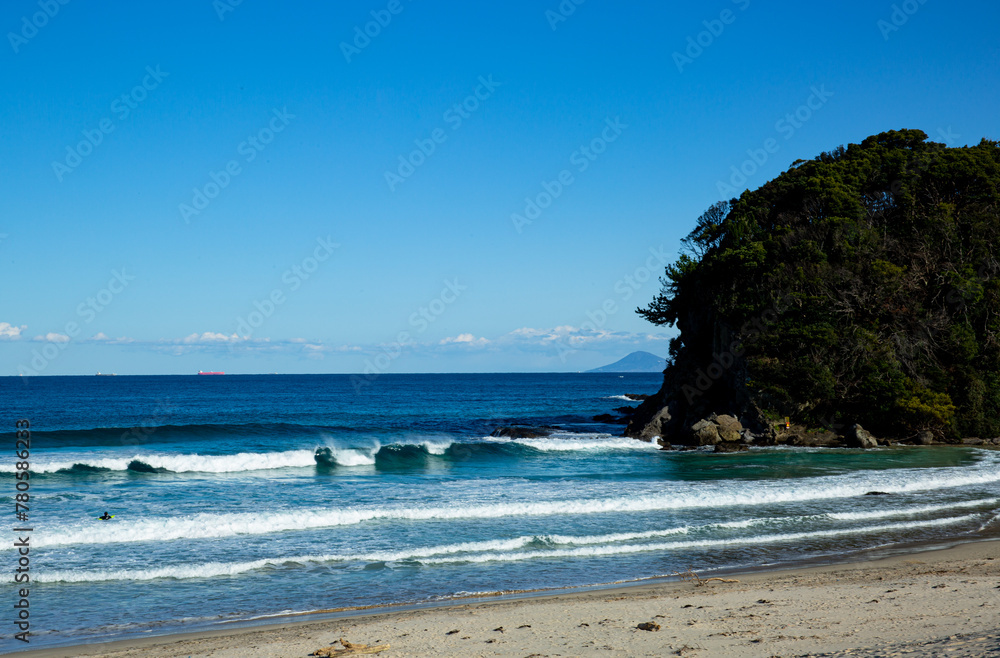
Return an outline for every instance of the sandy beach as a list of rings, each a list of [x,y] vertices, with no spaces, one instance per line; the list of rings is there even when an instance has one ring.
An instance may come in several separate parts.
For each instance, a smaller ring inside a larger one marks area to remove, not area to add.
[[[28,652],[32,656],[65,656],[158,657],[211,656],[215,658],[307,656],[343,638],[353,644],[390,645],[380,656],[667,656],[975,656],[1000,655],[1000,542],[981,542],[870,561],[727,576],[728,581],[653,582],[632,586],[514,600],[467,600],[452,606],[406,611],[375,612],[366,616],[160,637]],[[653,631],[637,628],[651,622]]]

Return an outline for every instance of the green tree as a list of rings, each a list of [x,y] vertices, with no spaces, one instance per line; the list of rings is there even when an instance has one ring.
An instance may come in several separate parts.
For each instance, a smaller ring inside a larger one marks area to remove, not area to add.
[[[899,130],[879,134],[797,164],[759,188],[708,208],[683,242],[686,251],[665,270],[659,295],[637,313],[654,324],[678,327],[680,335],[672,341],[663,395],[672,401],[735,341],[741,346],[733,363],[692,401],[690,393],[679,407],[692,418],[711,404],[730,412],[793,415],[814,426],[858,422],[886,436],[905,436],[927,428],[945,436],[1000,436],[1000,267],[995,246],[1000,244],[1000,143],[983,139],[977,146],[952,148],[929,141],[921,130]]]

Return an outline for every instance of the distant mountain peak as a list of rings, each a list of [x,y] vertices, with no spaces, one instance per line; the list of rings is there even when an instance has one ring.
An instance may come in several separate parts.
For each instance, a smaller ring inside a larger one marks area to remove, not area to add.
[[[590,373],[595,373],[658,372],[662,372],[666,365],[664,358],[645,351],[637,351],[629,354],[623,358],[609,365],[586,371]]]

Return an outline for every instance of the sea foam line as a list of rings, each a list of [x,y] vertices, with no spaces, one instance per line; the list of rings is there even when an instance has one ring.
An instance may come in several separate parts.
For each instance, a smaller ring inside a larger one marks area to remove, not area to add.
[[[905,516],[957,509],[961,509],[992,505],[996,505],[1000,501],[997,497],[944,504],[909,507],[892,510],[883,510],[867,512],[828,513],[822,516],[837,520],[860,520],[886,518],[897,516]]]
[[[972,514],[959,517],[862,527],[810,532],[792,533],[723,539],[709,539],[623,546],[596,546],[545,551],[530,551],[518,553],[500,553],[448,558],[426,558],[417,560],[423,564],[438,564],[468,562],[474,563],[519,561],[541,558],[583,557],[628,554],[655,551],[754,544],[774,543],[848,535],[863,534],[918,528],[960,524],[979,517]]]
[[[959,524],[978,517],[974,514],[960,517],[831,530],[720,539],[702,539],[632,545],[606,545],[688,533],[692,530],[726,526],[728,524],[708,524],[694,528],[682,527],[633,533],[619,533],[589,536],[571,536],[559,535],[523,536],[511,539],[471,542],[398,551],[386,551],[357,554],[337,554],[268,558],[234,563],[212,562],[202,564],[169,566],[151,569],[90,571],[72,570],[42,572],[34,578],[40,582],[146,581],[163,578],[184,579],[233,576],[267,567],[310,563],[353,562],[392,562],[413,561],[423,564],[500,562],[559,557],[593,557],[654,551],[783,542],[855,534],[868,534],[888,531]],[[513,552],[538,543],[560,546],[570,545],[578,548],[540,550]]]
[[[70,471],[75,466],[126,472],[134,461],[154,468],[176,473],[231,473],[259,471],[283,468],[303,468],[316,466],[315,452],[311,448],[279,452],[258,453],[244,452],[228,455],[137,453],[127,457],[107,457],[92,455],[81,455],[67,459],[33,464],[33,471],[47,474]],[[513,443],[545,452],[618,450],[658,450],[658,445],[633,439],[587,434],[585,439],[577,437],[503,440],[491,436],[486,442],[497,443]],[[403,440],[384,445],[377,442],[369,446],[340,446],[329,438],[324,446],[330,450],[333,461],[342,467],[375,465],[377,455],[382,448],[417,446],[434,456],[443,456],[456,442],[445,440]],[[14,469],[10,467],[2,470],[12,473]]]
[[[554,437],[550,438],[514,439],[510,442],[546,452],[595,451],[609,450],[624,451],[659,451],[660,447],[654,443],[630,438],[606,436],[608,437],[582,438],[571,437],[563,438]]]
[[[82,457],[71,460],[34,463],[32,470],[41,473],[51,473],[68,470],[78,465],[115,471],[126,471],[130,463],[137,461],[154,468],[160,468],[177,473],[197,472],[212,473],[225,473],[273,469],[291,467],[315,466],[314,452],[310,450],[294,450],[280,452],[258,453],[245,452],[229,455],[178,454],[174,455],[149,453],[135,454],[129,457]]]
[[[158,578],[193,578],[223,575],[233,575],[270,566],[290,564],[341,562],[398,562],[446,554],[517,550],[533,543],[541,543],[555,545],[584,545],[645,539],[688,533],[689,527],[677,527],[668,529],[631,533],[618,533],[592,536],[530,535],[504,540],[491,540],[395,551],[386,551],[357,554],[335,554],[272,558],[234,563],[211,562],[199,565],[178,565],[153,569],[88,572],[79,570],[46,572],[38,577],[42,582],[88,582],[100,580],[150,580]]]
[[[744,520],[711,524],[717,528],[742,528],[765,525],[789,525],[826,520],[847,521],[876,520],[963,509],[992,506],[1000,502],[999,498],[985,498],[946,504],[917,506],[868,512],[827,513],[782,517],[773,517],[753,518]]]
[[[654,495],[628,495],[610,498],[463,505],[458,502],[446,507],[374,508],[279,511],[268,513],[202,513],[181,518],[129,519],[124,515],[114,522],[97,525],[88,520],[61,527],[55,526],[35,539],[36,545],[105,544],[199,538],[217,538],[351,525],[370,521],[483,519],[526,516],[579,515],[767,505],[861,497],[876,484],[882,491],[900,493],[951,488],[1000,481],[1000,470],[985,461],[982,468],[946,469],[930,473],[923,469],[911,472],[909,477],[888,478],[882,471],[859,478],[853,475],[802,479],[793,486],[787,481],[757,484],[757,490],[734,492],[720,484],[693,488],[689,484]],[[11,549],[0,545],[0,552]]]

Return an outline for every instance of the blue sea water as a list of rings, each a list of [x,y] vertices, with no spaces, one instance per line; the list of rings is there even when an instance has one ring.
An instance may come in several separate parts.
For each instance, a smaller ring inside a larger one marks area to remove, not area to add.
[[[744,453],[674,452],[619,436],[622,426],[594,423],[593,416],[630,403],[623,394],[656,392],[660,374],[501,374],[497,375],[382,375],[357,391],[350,376],[325,375],[0,378],[6,459],[0,461],[0,495],[14,529],[15,419],[31,420],[30,646],[3,632],[0,652],[216,627],[246,620],[273,621],[293,613],[378,604],[444,601],[468,594],[581,586],[645,578],[687,570],[742,569],[814,559],[833,559],[920,543],[996,536],[1000,528],[1000,452],[972,448],[890,448],[867,451],[762,447]],[[7,632],[13,627],[15,532],[0,545],[0,563],[7,570]],[[559,429],[544,439],[491,438],[495,428],[509,424],[548,425]],[[96,520],[104,510],[116,516],[109,522]]]

